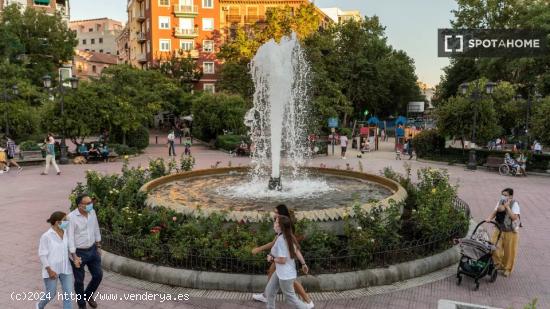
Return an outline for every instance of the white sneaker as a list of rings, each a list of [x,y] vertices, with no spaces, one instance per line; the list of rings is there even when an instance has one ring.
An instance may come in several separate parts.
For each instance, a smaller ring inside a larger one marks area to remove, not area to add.
[[[39,309],[39,304],[37,301],[35,304],[35,309]]]
[[[254,300],[261,302],[267,303],[267,299],[264,295],[260,293],[261,294],[253,294],[253,296],[252,296]]]
[[[306,308],[310,309],[313,308],[314,308],[314,304],[311,300],[310,302],[306,304]]]

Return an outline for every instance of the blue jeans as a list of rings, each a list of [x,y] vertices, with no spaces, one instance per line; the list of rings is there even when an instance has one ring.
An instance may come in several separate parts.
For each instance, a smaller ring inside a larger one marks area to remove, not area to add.
[[[169,156],[176,156],[175,149],[175,144],[174,146],[175,142],[173,141],[169,141]]]
[[[80,268],[76,268],[74,264],[71,262],[75,280],[74,285],[75,292],[79,306],[83,306],[88,299],[92,298],[102,280],[103,273],[101,267],[101,257],[98,252],[95,244],[90,249],[76,249],[76,255],[81,258],[81,264]],[[85,266],[87,266],[92,278],[84,291]]]
[[[61,283],[63,294],[59,299],[63,299],[63,309],[72,309],[71,293],[73,292],[73,274],[59,274],[57,279],[44,278],[45,288],[45,294],[44,298],[39,303],[37,308],[42,309],[52,300],[58,299],[57,292],[57,283],[58,279]]]

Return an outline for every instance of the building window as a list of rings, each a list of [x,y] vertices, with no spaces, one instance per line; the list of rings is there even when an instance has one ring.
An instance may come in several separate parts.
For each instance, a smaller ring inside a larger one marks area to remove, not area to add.
[[[97,69],[95,65],[92,65],[92,72],[95,73],[96,73]]]
[[[150,41],[147,41],[147,45],[146,49],[147,53],[150,53],[151,49],[151,46]]]
[[[103,53],[103,49],[100,49],[99,52],[102,53]]]
[[[204,62],[203,65],[203,73],[206,74],[213,74],[215,73],[214,62]]]
[[[89,32],[93,32],[93,28],[89,28],[88,31]]]
[[[203,26],[203,30],[208,31],[214,30],[214,19],[212,18],[203,18],[202,20]]]
[[[103,38],[100,38],[98,39],[100,44],[104,43],[103,42]]]
[[[96,28],[99,33],[101,30],[101,24],[96,24]]]
[[[203,90],[204,92],[215,93],[215,84],[207,83],[209,84],[204,83],[206,84],[203,84]]]
[[[83,45],[86,45],[87,43],[86,39],[83,39],[82,42]]]
[[[168,0],[159,0],[159,4],[157,5],[162,6],[170,6],[170,1]]]
[[[202,0],[202,7],[205,8],[212,8],[214,7],[213,0]]]
[[[171,40],[169,39],[161,39],[160,42],[160,46],[159,50],[162,52],[170,52],[171,50]]]
[[[204,40],[203,43],[203,52],[208,52],[210,53],[214,51],[214,41],[212,40]]]
[[[170,17],[164,16],[159,16],[159,29],[170,29]]]
[[[91,39],[91,44],[95,44],[95,39]]]
[[[192,40],[180,40],[180,49],[186,51],[190,51],[194,49],[194,41]]]

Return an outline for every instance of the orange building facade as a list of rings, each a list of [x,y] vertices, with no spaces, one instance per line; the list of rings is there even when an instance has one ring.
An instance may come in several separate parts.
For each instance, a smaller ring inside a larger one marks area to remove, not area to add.
[[[266,13],[269,9],[288,5],[292,8],[296,8],[303,4],[309,4],[310,0],[128,0],[128,26],[129,35],[127,51],[127,62],[139,68],[146,69],[166,60],[175,54],[182,58],[190,55],[196,60],[203,73],[202,77],[197,83],[195,89],[204,91],[215,92],[215,86],[222,63],[217,59],[216,54],[226,38],[231,37],[233,30],[240,26],[265,22]],[[332,21],[320,10],[316,9],[322,20],[321,26],[325,26]]]

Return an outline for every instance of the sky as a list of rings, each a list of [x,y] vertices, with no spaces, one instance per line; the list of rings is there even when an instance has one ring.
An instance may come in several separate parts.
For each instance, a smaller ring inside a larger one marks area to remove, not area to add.
[[[319,7],[339,7],[345,10],[359,10],[363,16],[377,15],[382,23],[386,28],[386,35],[390,44],[396,49],[403,50],[415,61],[416,73],[419,80],[433,86],[439,83],[443,68],[449,63],[448,58],[437,58],[437,28],[449,28],[452,17],[451,10],[456,8],[456,2],[452,0],[326,0],[315,0],[315,4]],[[122,21],[127,21],[126,5],[127,0],[72,0],[71,5],[71,19],[74,20],[106,17]]]

